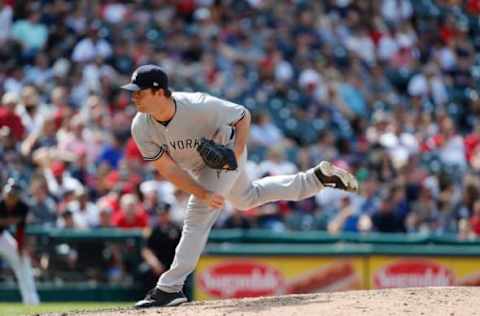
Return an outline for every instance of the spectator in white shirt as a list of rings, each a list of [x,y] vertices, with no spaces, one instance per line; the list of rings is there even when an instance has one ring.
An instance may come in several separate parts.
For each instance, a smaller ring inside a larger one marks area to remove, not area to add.
[[[250,144],[253,146],[257,146],[259,145],[268,147],[272,144],[277,144],[283,142],[284,136],[282,132],[276,125],[272,123],[269,114],[265,112],[261,112],[254,115],[250,133]]]
[[[396,39],[395,29],[393,28],[386,28],[384,33],[382,33],[382,36],[379,41],[377,49],[377,53],[380,60],[387,61],[391,59],[399,49],[399,45]]]
[[[260,174],[272,176],[293,174],[297,172],[297,168],[295,164],[285,159],[285,147],[281,146],[270,147],[266,161],[261,162],[259,166]]]
[[[354,53],[367,63],[371,65],[375,64],[375,46],[371,38],[368,33],[368,30],[364,27],[360,28],[356,28],[351,31],[353,31],[350,37],[346,41],[346,46],[350,51]]]
[[[412,16],[413,12],[413,8],[410,0],[383,0],[381,7],[381,13],[385,20],[391,23],[398,24],[403,21],[407,20]]]
[[[60,161],[54,161],[49,167],[44,169],[44,176],[47,182],[49,192],[58,198],[62,197],[66,191],[72,191],[77,192],[83,185],[76,179],[71,176],[65,169],[65,164]]]
[[[448,94],[447,90],[446,85],[439,71],[438,67],[434,64],[429,64],[423,67],[423,71],[413,76],[410,80],[408,84],[408,92],[410,96],[416,96],[430,99],[437,105],[443,105],[447,103],[448,99]]]
[[[11,35],[11,31],[13,16],[13,11],[11,7],[10,6],[3,3],[3,0],[0,0],[0,30],[2,30],[2,32],[0,32],[0,45],[2,45],[9,39]]]
[[[95,227],[99,225],[99,210],[97,206],[93,203],[89,201],[88,192],[84,187],[80,186],[75,192],[75,200],[68,203],[67,208],[73,212],[74,220],[78,225],[79,227],[86,228],[91,228]]]
[[[40,100],[37,89],[33,86],[27,86],[22,89],[21,96],[21,103],[17,107],[16,112],[21,118],[22,122],[26,129],[28,133],[38,133],[43,127],[45,121],[51,112],[48,109],[45,104],[41,103]]]
[[[112,53],[112,49],[110,44],[106,40],[99,38],[99,26],[92,26],[88,32],[88,36],[79,42],[75,47],[73,51],[72,58],[75,62],[83,63],[93,61],[98,57],[104,58],[108,58]]]

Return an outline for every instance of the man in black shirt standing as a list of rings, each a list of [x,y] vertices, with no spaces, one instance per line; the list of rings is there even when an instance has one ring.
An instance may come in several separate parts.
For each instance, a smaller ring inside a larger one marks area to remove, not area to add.
[[[0,201],[0,257],[8,262],[14,271],[18,281],[22,299],[25,304],[34,305],[39,304],[39,297],[35,286],[30,259],[24,251],[25,229],[26,219],[29,209],[28,205],[22,201],[20,197],[21,193],[21,189],[14,179],[9,179],[4,187]],[[12,225],[16,225],[16,234],[15,239],[7,229]]]

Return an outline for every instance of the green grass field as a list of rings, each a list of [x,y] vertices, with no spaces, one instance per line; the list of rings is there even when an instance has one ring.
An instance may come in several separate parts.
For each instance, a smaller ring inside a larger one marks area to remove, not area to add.
[[[73,311],[78,310],[91,310],[111,308],[125,307],[129,307],[133,305],[133,302],[71,302],[60,303],[43,303],[38,306],[27,306],[17,303],[0,303],[0,316],[17,316],[32,315],[46,313],[57,313]]]

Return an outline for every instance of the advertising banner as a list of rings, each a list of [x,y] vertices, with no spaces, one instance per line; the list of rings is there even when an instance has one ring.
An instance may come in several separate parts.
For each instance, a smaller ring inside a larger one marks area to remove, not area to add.
[[[411,287],[438,286],[450,286],[454,285],[463,286],[480,286],[480,258],[468,257],[401,257],[371,256],[368,261],[369,281],[369,288],[388,288]]]
[[[365,276],[366,258],[354,257],[342,257],[338,258],[326,257],[303,257],[289,256],[279,257],[237,257],[203,256],[200,261],[195,272],[195,286],[194,295],[196,300],[251,297],[286,294],[307,293],[361,289],[366,287],[367,283]]]

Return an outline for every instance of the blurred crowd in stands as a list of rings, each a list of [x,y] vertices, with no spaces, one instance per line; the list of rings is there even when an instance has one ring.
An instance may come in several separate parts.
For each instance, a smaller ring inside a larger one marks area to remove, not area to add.
[[[119,89],[137,66],[151,62],[162,66],[170,76],[174,90],[207,92],[246,106],[253,114],[249,147],[249,173],[252,178],[292,173],[312,167],[324,159],[355,172],[362,190],[356,195],[327,188],[313,198],[298,202],[279,202],[244,211],[227,208],[217,224],[219,228],[262,228],[276,230],[325,230],[333,233],[351,231],[454,233],[463,238],[473,238],[480,233],[480,57],[480,0],[384,0],[374,1],[328,0],[322,1],[230,0],[74,1],[60,0],[28,1],[0,0],[0,184],[12,176],[24,187],[24,197],[32,206],[29,223],[49,227],[82,228],[112,227],[129,228],[153,228],[160,222],[181,226],[187,195],[163,179],[150,164],[144,162],[130,134],[130,123],[135,111],[128,93]]]

